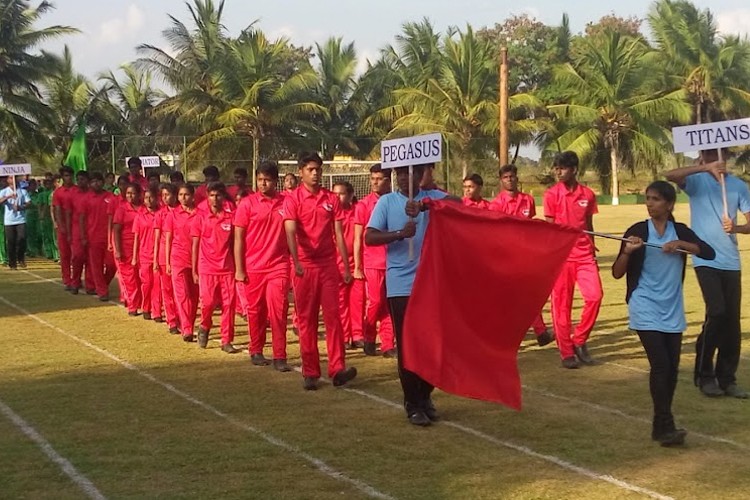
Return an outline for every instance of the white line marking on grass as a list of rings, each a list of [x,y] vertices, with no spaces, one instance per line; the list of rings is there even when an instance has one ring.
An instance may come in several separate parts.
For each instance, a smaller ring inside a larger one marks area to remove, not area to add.
[[[1,302],[43,325],[108,358],[116,363],[189,402],[225,420],[235,426],[258,436],[268,443],[278,447],[310,463],[321,472],[331,478],[348,484],[372,498],[385,499],[394,498],[359,480],[352,478],[330,466],[325,462],[274,436],[241,421],[194,397],[170,384],[159,379],[147,372],[107,351],[91,343],[52,324],[1,296],[0,297]]]
[[[625,490],[641,494],[659,500],[673,500],[672,497],[620,480],[609,475],[604,475],[576,465],[554,456],[540,453],[524,446],[505,441],[470,427],[447,420],[441,418],[441,423],[465,433],[500,446],[511,449],[540,460],[550,462],[562,468],[596,480],[603,481]],[[344,391],[359,395],[386,406],[403,411],[403,406],[397,403],[360,389],[342,387]],[[295,367],[295,371],[301,372],[300,367]],[[321,380],[329,381],[323,377]]]
[[[45,455],[63,471],[89,498],[97,500],[106,500],[106,498],[88,478],[78,471],[72,463],[57,452],[47,440],[40,434],[27,422],[2,401],[0,399],[0,412],[8,418],[25,435],[37,445]]]

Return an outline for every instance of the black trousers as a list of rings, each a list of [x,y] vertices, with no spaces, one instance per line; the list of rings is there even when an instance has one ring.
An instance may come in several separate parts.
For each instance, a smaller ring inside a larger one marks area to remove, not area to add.
[[[720,387],[724,389],[728,386],[736,383],[736,373],[740,358],[741,338],[740,315],[741,293],[741,271],[727,271],[702,266],[695,269],[706,307],[706,315],[702,331],[697,340],[696,347],[695,381],[698,386],[716,379]],[[714,357],[716,353],[716,361],[714,367]]]
[[[9,267],[12,268],[16,268],[19,262],[25,262],[26,242],[26,224],[19,224],[15,225],[5,225],[5,236]]]
[[[674,418],[671,411],[672,403],[677,382],[679,364],[681,349],[682,333],[667,333],[656,331],[638,331],[637,333],[646,352],[650,366],[650,390],[654,409],[653,430],[654,436],[675,430]]]
[[[390,309],[390,313],[395,333],[398,350],[398,369],[400,381],[404,395],[404,403],[407,414],[420,410],[426,409],[431,403],[430,397],[434,387],[416,374],[404,368],[404,355],[403,342],[405,341],[403,333],[403,325],[409,299],[407,295],[406,297],[393,297],[388,299]]]

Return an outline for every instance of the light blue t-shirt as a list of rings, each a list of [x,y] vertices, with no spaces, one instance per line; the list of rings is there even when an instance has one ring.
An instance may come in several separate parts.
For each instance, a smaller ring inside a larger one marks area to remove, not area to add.
[[[709,173],[703,172],[691,175],[686,178],[684,191],[689,195],[691,214],[691,228],[697,236],[715,249],[716,253],[716,260],[708,261],[695,256],[692,257],[694,267],[704,266],[722,270],[740,271],[740,260],[736,234],[728,235],[723,229],[722,221],[724,211],[721,184]],[[737,211],[744,213],[750,212],[750,191],[744,181],[734,176],[728,174],[725,178],[729,214],[733,221],[737,222]]]
[[[17,198],[8,199],[3,203],[4,209],[4,225],[7,226],[17,225],[26,223],[26,208],[21,208],[17,211],[13,208],[18,204],[19,208],[30,202],[30,197],[27,191],[20,188],[16,190]],[[13,193],[13,188],[7,187],[0,191],[0,198],[7,197]]]
[[[386,291],[388,297],[399,297],[410,296],[420,257],[423,242],[429,220],[428,211],[424,211],[416,219],[416,234],[412,239],[414,243],[414,259],[410,261],[409,256],[409,239],[393,242],[387,246],[386,273]],[[398,192],[392,192],[380,197],[374,209],[367,227],[376,229],[383,232],[389,232],[401,230],[410,219],[405,212],[406,204],[409,198]],[[447,193],[437,190],[420,190],[414,198],[417,201],[427,198],[438,200],[446,197]]]
[[[682,280],[683,272],[683,256],[678,253],[664,253],[660,248],[646,247],[643,265],[637,286],[633,292],[628,303],[630,329],[644,331],[659,331],[669,333],[680,333],[686,329],[686,322],[684,308]],[[662,245],[678,239],[673,222],[668,222],[664,235],[660,236],[649,218],[648,223],[648,242]]]

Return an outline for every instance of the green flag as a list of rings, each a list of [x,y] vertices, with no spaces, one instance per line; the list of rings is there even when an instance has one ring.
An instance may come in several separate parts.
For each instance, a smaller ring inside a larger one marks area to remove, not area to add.
[[[81,122],[74,137],[64,163],[66,165],[73,168],[74,172],[83,171],[87,171],[87,150],[86,143],[85,124]]]

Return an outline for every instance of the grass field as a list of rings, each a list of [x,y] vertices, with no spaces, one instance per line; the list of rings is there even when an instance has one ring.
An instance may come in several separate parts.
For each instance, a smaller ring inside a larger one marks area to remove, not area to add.
[[[346,390],[326,384],[316,392],[302,391],[300,373],[283,374],[250,365],[247,355],[226,356],[215,341],[204,352],[167,334],[162,325],[127,316],[122,308],[62,292],[54,264],[36,262],[25,272],[0,272],[0,498],[291,498],[310,499],[353,498],[482,499],[511,498],[748,498],[750,489],[750,401],[704,398],[691,383],[695,339],[702,321],[703,305],[693,272],[688,272],[685,286],[688,323],[675,405],[676,421],[690,432],[684,449],[663,449],[650,440],[651,405],[648,391],[647,362],[636,336],[628,331],[623,281],[614,282],[609,271],[618,243],[598,241],[606,300],[590,342],[592,354],[605,363],[575,371],[563,370],[555,347],[538,348],[531,335],[524,341],[519,357],[524,389],[524,409],[520,412],[436,392],[435,400],[445,420],[427,429],[409,426],[400,407],[400,392],[394,361],[354,354],[347,359],[361,374]],[[617,232],[646,217],[645,207],[603,207],[595,220],[597,230]],[[750,387],[750,357],[744,353],[738,375],[741,386]],[[740,238],[745,269],[750,269],[750,238]],[[299,365],[298,346],[290,333],[289,362]],[[237,345],[247,346],[246,324],[239,322]],[[743,313],[744,347],[747,353],[750,318]],[[677,219],[687,220],[687,206],[678,206]]]

